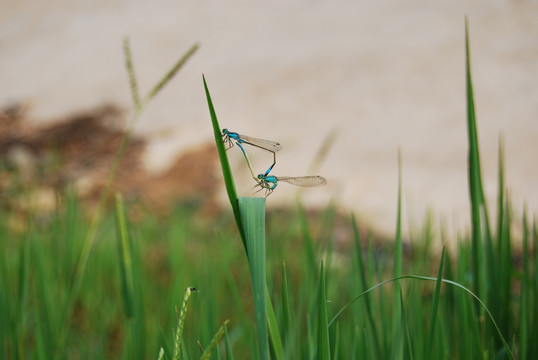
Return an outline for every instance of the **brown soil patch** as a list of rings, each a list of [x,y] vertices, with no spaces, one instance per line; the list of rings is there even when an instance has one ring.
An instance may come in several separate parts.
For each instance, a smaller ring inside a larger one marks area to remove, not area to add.
[[[125,133],[123,129],[126,123],[123,112],[114,106],[108,105],[80,113],[43,125],[34,125],[25,119],[25,107],[18,103],[0,110],[0,203],[2,207],[20,207],[23,200],[30,192],[34,206],[41,210],[50,210],[54,207],[57,190],[73,184],[81,198],[93,202],[98,200],[104,189]],[[175,201],[185,199],[200,201],[213,208],[216,185],[215,167],[217,155],[214,145],[209,144],[192,150],[180,155],[167,172],[157,176],[146,172],[142,166],[141,159],[147,144],[145,139],[138,137],[132,137],[122,159],[112,190],[121,192],[125,198],[141,200],[157,211],[167,211]]]

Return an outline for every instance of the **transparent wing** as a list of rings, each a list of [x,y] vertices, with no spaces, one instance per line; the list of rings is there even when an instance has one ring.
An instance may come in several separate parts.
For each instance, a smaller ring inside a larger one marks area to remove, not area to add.
[[[244,142],[271,152],[276,152],[282,149],[282,145],[280,143],[268,140],[261,139],[255,138],[249,136],[238,134],[239,138]]]
[[[287,177],[275,177],[277,181],[281,181],[286,182],[293,185],[305,187],[315,187],[324,185],[328,182],[324,177],[320,176],[313,176],[291,177]]]

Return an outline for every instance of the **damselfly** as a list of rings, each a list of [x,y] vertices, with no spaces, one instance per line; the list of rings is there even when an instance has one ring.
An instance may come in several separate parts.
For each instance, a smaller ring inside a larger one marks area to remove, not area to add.
[[[282,147],[280,143],[268,140],[260,139],[232,132],[225,128],[222,131],[223,142],[228,145],[226,149],[227,150],[234,146],[233,142],[234,140],[239,147],[243,153],[251,172],[254,179],[257,179],[254,175],[250,161],[246,152],[242,145],[243,144],[247,144],[273,153],[274,162],[267,170],[264,174],[266,177],[272,169],[276,163],[276,152],[280,150]]]
[[[257,178],[258,178],[258,185],[256,185],[261,187],[260,191],[265,188],[266,192],[266,197],[270,195],[274,190],[277,186],[279,181],[282,181],[294,185],[304,187],[316,187],[325,185],[327,181],[324,177],[316,175],[314,176],[288,177],[290,176],[276,176],[263,174],[259,174]]]

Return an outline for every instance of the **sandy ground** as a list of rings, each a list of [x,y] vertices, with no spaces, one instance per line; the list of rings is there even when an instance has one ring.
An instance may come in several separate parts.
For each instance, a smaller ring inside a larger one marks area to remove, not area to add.
[[[312,1],[254,3],[246,1],[215,2],[203,0],[192,2],[166,1],[58,1],[23,2],[4,0],[0,5],[0,106],[13,101],[29,101],[32,120],[42,122],[110,102],[129,109],[130,97],[122,50],[122,36],[129,35],[142,94],[196,41],[202,47],[168,87],[151,103],[136,131],[151,140],[144,165],[153,172],[164,173],[178,154],[211,140],[211,128],[200,74],[205,73],[221,126],[246,134],[280,141],[285,147],[279,154],[274,175],[304,175],[324,139],[334,130],[338,136],[324,163],[316,172],[328,178],[328,186],[304,192],[305,203],[323,206],[332,200],[340,203],[384,233],[394,233],[396,209],[398,148],[402,156],[405,223],[414,226],[422,223],[427,209],[432,209],[436,223],[442,221],[449,231],[464,231],[469,225],[466,162],[467,147],[464,60],[464,15],[469,16],[473,73],[485,187],[490,205],[495,205],[499,135],[503,138],[506,161],[506,181],[516,213],[520,213],[525,201],[532,214],[538,209],[538,145],[538,3],[527,1],[394,1],[390,2]],[[250,196],[252,183],[238,151],[232,157],[240,194]],[[293,187],[280,185],[267,204],[293,203]],[[270,164],[271,155],[252,151],[252,159],[260,173]]]

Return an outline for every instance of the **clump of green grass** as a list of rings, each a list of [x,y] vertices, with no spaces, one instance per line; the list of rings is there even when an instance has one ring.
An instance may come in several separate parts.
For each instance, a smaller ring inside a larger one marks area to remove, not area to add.
[[[130,221],[127,215],[130,205],[117,196],[115,211],[102,207],[98,223],[87,220],[74,194],[67,192],[53,217],[38,220],[38,213],[28,217],[23,233],[12,227],[5,212],[0,214],[0,358],[49,358],[134,359],[138,358],[181,359],[205,358],[342,359],[356,358],[377,359],[479,359],[503,358],[537,359],[538,345],[532,338],[538,331],[538,233],[536,223],[523,213],[522,265],[513,262],[515,236],[510,230],[514,223],[505,189],[502,150],[499,159],[499,192],[496,227],[490,227],[481,182],[477,124],[475,119],[469,56],[467,56],[469,171],[473,232],[459,241],[457,254],[443,253],[440,258],[431,255],[431,230],[426,223],[423,231],[411,235],[411,251],[404,257],[399,214],[397,218],[395,241],[379,245],[373,233],[361,229],[365,226],[353,216],[342,216],[334,206],[308,213],[300,206],[295,209],[281,209],[265,214],[264,199],[237,199],[225,151],[220,152],[224,176],[233,211],[207,218],[197,204],[180,202],[171,216],[163,219],[146,212],[139,222]],[[350,233],[349,241],[337,249],[333,242],[336,231]],[[207,84],[204,84],[212,118],[216,119]],[[215,137],[219,148],[220,128],[214,120]],[[175,316],[174,308],[188,295],[186,299]],[[142,102],[133,90],[135,107]]]
[[[504,320],[503,313],[495,310],[506,309],[507,305],[499,303],[499,295],[496,283],[498,273],[497,264],[501,261],[505,268],[511,269],[510,257],[506,257],[505,252],[510,253],[510,243],[503,241],[504,210],[503,165],[501,156],[499,167],[499,229],[498,240],[496,244],[491,233],[481,178],[479,152],[470,64],[468,26],[466,20],[466,66],[469,148],[469,175],[472,229],[471,244],[471,269],[472,277],[470,285],[474,292],[466,288],[467,278],[454,281],[443,278],[445,253],[444,249],[439,268],[434,295],[431,300],[430,325],[429,331],[422,330],[418,341],[411,341],[417,337],[410,337],[409,327],[424,322],[417,315],[410,324],[405,312],[404,292],[399,281],[405,279],[432,280],[424,276],[402,275],[401,194],[401,164],[400,170],[396,232],[393,268],[393,279],[379,284],[393,282],[391,312],[392,323],[381,313],[382,327],[379,331],[370,313],[369,320],[372,343],[367,339],[363,347],[375,350],[375,358],[414,358],[414,353],[427,359],[447,356],[446,347],[434,347],[435,340],[439,333],[436,328],[441,293],[440,289],[443,282],[464,290],[463,294],[453,295],[462,299],[463,304],[458,308],[464,316],[464,321],[469,322],[469,329],[464,326],[458,328],[482,345],[483,349],[477,353],[462,351],[458,354],[459,358],[467,354],[493,356],[499,351],[507,357],[513,359],[513,353],[505,338],[510,333],[502,330],[503,322],[499,322],[501,329],[495,320],[498,315]],[[249,246],[265,247],[264,227],[260,225],[253,240],[249,240],[250,235],[244,232],[244,224],[257,213],[245,207],[243,214],[238,204],[234,185],[225,150],[220,137],[220,130],[207,85],[204,78],[204,83],[227,190],[241,237],[249,255]],[[321,359],[329,359],[340,351],[340,327],[333,333],[329,333],[326,309],[326,274],[322,266],[315,283],[319,286],[317,307],[319,316],[310,318],[309,327],[317,323],[317,341],[311,340],[308,355]],[[254,279],[256,273],[262,274],[265,270],[265,261],[254,261],[248,256],[253,283],[254,299],[262,299],[260,288]],[[258,310],[256,318],[258,326],[258,342],[260,349],[266,346],[265,320],[261,318]],[[330,264],[333,245],[329,242],[327,256]],[[507,251],[496,251],[502,258],[496,258],[494,252],[495,245]],[[260,350],[260,359],[269,359],[266,350]],[[273,358],[282,358],[282,351],[272,351]],[[362,285],[366,284],[364,273],[365,269],[360,268]],[[362,294],[339,311],[338,315],[362,296]],[[331,352],[331,336],[338,351]],[[521,342],[526,354],[527,345],[525,337]],[[273,331],[271,335],[280,340],[280,334]],[[392,336],[390,340],[386,335],[390,327]],[[372,311],[370,301],[367,300],[368,312]],[[417,304],[424,304],[423,299],[417,299]],[[510,292],[503,299],[510,301]],[[384,335],[380,345],[379,332]],[[289,317],[283,320],[289,327]],[[526,323],[522,328],[525,335],[527,327]],[[444,346],[451,343],[445,338]],[[359,241],[355,239],[356,246],[360,248]],[[486,313],[489,317],[489,321],[484,321]],[[267,304],[271,304],[271,300],[267,297]],[[264,277],[256,280],[265,282]],[[511,279],[504,283],[511,285]],[[444,330],[447,324],[442,323]],[[353,349],[358,345],[354,342]],[[526,307],[526,301],[522,304]],[[288,332],[287,328],[282,332]]]

